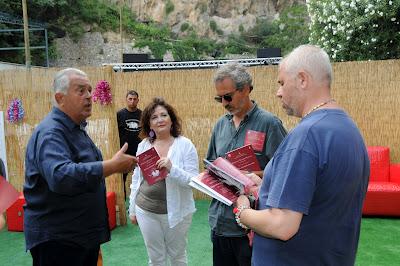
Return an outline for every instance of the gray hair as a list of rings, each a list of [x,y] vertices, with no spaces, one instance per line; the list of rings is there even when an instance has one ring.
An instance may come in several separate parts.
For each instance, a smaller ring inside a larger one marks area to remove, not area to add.
[[[236,62],[232,62],[234,63],[229,63],[225,65],[224,65],[217,70],[214,76],[214,83],[223,81],[224,79],[228,78],[232,80],[235,84],[235,88],[240,91],[243,90],[244,86],[247,85],[250,87],[250,92],[253,88],[252,83],[252,78],[250,74],[249,74],[244,66]]]
[[[53,87],[52,87],[54,94],[59,93],[67,94],[67,93],[69,86],[70,80],[70,76],[74,74],[80,76],[87,77],[86,73],[76,68],[66,68],[56,73],[53,83]],[[53,98],[53,104],[54,106],[58,106],[57,102]]]
[[[301,70],[305,71],[309,74],[316,80],[320,82],[327,82],[329,87],[330,87],[333,77],[332,67],[330,61],[328,54],[324,50],[318,46],[312,45],[302,45],[296,48],[290,53],[281,61],[280,66],[284,66],[287,73],[295,75]]]

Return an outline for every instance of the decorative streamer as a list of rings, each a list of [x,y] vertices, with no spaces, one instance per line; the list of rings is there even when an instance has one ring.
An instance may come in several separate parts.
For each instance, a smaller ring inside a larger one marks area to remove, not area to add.
[[[107,105],[112,103],[112,99],[111,90],[109,83],[105,80],[100,80],[97,84],[95,90],[93,94],[93,100],[94,102],[98,102],[99,101],[101,105]]]
[[[8,122],[13,123],[17,123],[23,120],[25,113],[23,108],[21,99],[16,98],[12,100],[11,101],[7,109],[7,111],[6,118]]]

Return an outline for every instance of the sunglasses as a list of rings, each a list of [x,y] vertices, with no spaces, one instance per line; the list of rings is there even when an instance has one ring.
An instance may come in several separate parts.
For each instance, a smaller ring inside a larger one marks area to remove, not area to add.
[[[214,99],[216,101],[219,103],[222,103],[222,99],[223,99],[228,102],[230,102],[234,99],[232,98],[234,94],[235,94],[237,90],[233,91],[235,92],[228,93],[222,96],[215,96]]]

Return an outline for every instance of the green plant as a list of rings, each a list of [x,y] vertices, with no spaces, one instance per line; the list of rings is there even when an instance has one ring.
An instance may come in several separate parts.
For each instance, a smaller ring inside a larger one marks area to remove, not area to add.
[[[53,44],[52,43],[49,47],[49,51],[48,49],[49,54],[49,58],[55,60],[53,59],[58,59],[59,57],[59,56],[56,46]]]
[[[225,45],[224,53],[227,54],[238,54],[249,53],[254,52],[254,49],[250,47],[249,46],[244,39],[239,36],[235,35],[230,35],[228,38],[227,42]]]
[[[243,24],[240,24],[238,28],[239,32],[242,33],[244,32],[244,28]]]
[[[186,21],[185,23],[181,24],[180,30],[181,32],[185,32],[189,27],[189,25]]]
[[[165,12],[167,16],[174,11],[174,4],[169,0],[166,2],[165,8]]]
[[[261,45],[265,38],[273,33],[273,27],[274,27],[270,21],[265,19],[257,19],[256,24],[255,26],[251,28],[246,32],[241,32],[241,36],[249,43],[251,43],[257,45]]]
[[[157,58],[163,58],[164,55],[171,47],[170,43],[165,42],[163,41],[155,40],[151,41],[147,40],[137,40],[135,44],[135,47],[142,48],[147,46],[151,50],[154,57]]]
[[[210,20],[209,24],[210,28],[213,32],[216,32],[218,28],[217,25],[217,24],[214,20]]]
[[[69,35],[69,37],[76,42],[77,41],[81,38],[84,33],[84,30],[81,24],[82,23],[77,22],[75,23],[71,23],[69,26],[69,31],[68,29]]]
[[[302,44],[308,43],[309,36],[308,17],[307,9],[305,5],[292,5],[294,6],[285,9],[277,20],[273,21],[272,25],[271,34],[267,36],[261,44],[262,46],[267,47],[274,47],[281,48],[283,55],[290,51],[294,48]]]

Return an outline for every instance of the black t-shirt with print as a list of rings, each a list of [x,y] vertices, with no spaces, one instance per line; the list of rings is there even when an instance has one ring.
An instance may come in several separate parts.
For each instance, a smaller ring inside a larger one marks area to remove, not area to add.
[[[117,112],[118,131],[119,131],[120,146],[122,147],[126,141],[128,144],[128,149],[126,153],[132,155],[136,155],[137,147],[141,140],[138,136],[140,131],[140,120],[142,111],[139,109],[137,109],[133,112],[128,111],[126,108],[124,108]]]

